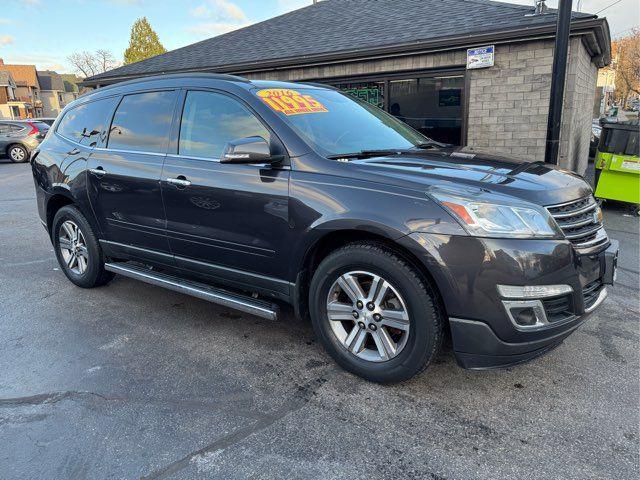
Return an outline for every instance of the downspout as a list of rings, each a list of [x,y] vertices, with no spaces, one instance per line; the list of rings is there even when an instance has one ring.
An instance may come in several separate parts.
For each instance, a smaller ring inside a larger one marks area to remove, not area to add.
[[[566,74],[568,54],[569,40],[571,17],[572,0],[559,0],[559,7],[556,30],[555,48],[554,53],[549,107],[547,127],[547,133],[545,153],[545,162],[551,164],[558,165],[558,159],[560,135]]]

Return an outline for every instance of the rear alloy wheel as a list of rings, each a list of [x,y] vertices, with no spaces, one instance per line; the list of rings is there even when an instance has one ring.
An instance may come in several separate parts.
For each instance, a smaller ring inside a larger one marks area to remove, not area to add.
[[[56,255],[61,268],[68,279],[76,285],[83,288],[90,288],[106,284],[113,278],[114,274],[104,269],[104,255],[97,239],[89,223],[79,210],[73,204],[61,208],[55,215],[52,226],[52,237]]]
[[[86,242],[84,236],[78,226],[71,220],[67,220],[62,224],[58,241],[62,257],[69,270],[78,275],[83,275],[89,266],[89,254],[86,246]]]
[[[12,145],[8,150],[8,155],[11,161],[15,163],[20,163],[24,162],[28,160],[29,154],[26,148],[21,145]]]

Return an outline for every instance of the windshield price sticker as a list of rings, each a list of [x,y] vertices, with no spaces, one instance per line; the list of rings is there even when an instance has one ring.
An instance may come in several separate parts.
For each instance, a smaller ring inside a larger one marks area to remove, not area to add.
[[[328,112],[325,106],[310,95],[304,95],[297,91],[289,89],[265,89],[257,92],[257,95],[270,107],[274,110],[282,113],[288,116],[291,115]]]

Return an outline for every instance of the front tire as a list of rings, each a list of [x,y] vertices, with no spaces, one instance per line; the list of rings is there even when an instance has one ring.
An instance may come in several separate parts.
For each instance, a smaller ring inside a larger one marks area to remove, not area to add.
[[[27,149],[23,146],[19,144],[15,144],[10,146],[7,150],[8,158],[14,163],[22,163],[26,162],[29,158],[29,153]]]
[[[368,380],[381,383],[395,383],[407,380],[425,369],[441,349],[443,322],[436,296],[430,286],[418,271],[399,255],[381,244],[367,242],[350,244],[331,253],[321,262],[315,272],[310,286],[309,305],[314,330],[329,353],[343,368]]]
[[[114,278],[114,273],[104,270],[104,255],[97,239],[89,223],[79,210],[74,206],[69,205],[61,208],[54,217],[52,229],[52,237],[54,248],[60,267],[69,280],[76,285],[83,288],[91,288],[104,285]]]

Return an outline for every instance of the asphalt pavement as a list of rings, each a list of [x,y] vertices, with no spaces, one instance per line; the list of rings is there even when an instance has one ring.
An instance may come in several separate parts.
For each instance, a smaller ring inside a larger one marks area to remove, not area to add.
[[[38,218],[29,165],[0,162],[0,480],[48,479],[360,479],[636,479],[639,467],[639,366],[639,221],[618,205],[605,205],[605,224],[610,235],[620,241],[621,253],[618,281],[607,300],[585,325],[549,354],[523,365],[503,370],[474,372],[459,369],[450,351],[445,351],[432,367],[408,383],[386,387],[361,380],[336,366],[317,343],[309,323],[295,319],[289,308],[277,323],[254,317],[119,276],[106,287],[86,291],[70,284],[57,266],[52,248]]]

